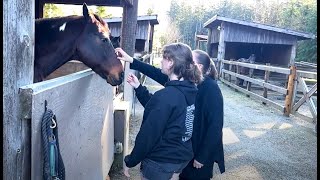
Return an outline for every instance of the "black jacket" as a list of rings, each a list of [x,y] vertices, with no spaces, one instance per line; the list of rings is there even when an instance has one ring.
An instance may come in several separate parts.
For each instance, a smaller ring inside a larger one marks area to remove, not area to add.
[[[222,138],[223,119],[224,115],[223,108],[223,97],[216,81],[209,77],[205,77],[204,81],[198,85],[198,92],[195,105],[196,107],[195,114],[194,127],[192,139],[194,155],[194,158],[201,163],[208,165],[213,164],[215,161],[218,165],[221,173],[225,172],[224,154]],[[158,82],[163,85],[168,81],[168,76],[162,73],[160,69],[138,60],[134,59],[130,66],[131,69],[137,70]],[[147,102],[149,98],[145,95],[143,101]],[[142,99],[143,95],[137,96],[137,97]],[[211,174],[213,172],[207,172]]]
[[[151,97],[151,95],[144,86],[140,86],[136,89],[137,97],[141,100],[140,95],[144,94],[151,99],[147,101],[140,101],[145,108],[142,124],[136,138],[134,147],[130,155],[126,156],[124,160],[127,167],[134,167],[144,159],[147,158],[158,162],[177,163],[184,163],[190,161],[193,157],[192,145],[191,141],[195,104],[195,98],[197,93],[197,89],[195,85],[189,81],[170,81],[165,84],[165,88],[158,91]]]

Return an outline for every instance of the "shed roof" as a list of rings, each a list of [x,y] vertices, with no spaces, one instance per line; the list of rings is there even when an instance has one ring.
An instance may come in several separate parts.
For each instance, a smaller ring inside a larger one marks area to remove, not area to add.
[[[109,6],[122,7],[122,1],[118,0],[43,0],[44,3],[64,4],[68,4],[81,5],[85,2],[88,5],[105,6]],[[124,0],[125,3],[132,5],[132,0]]]
[[[153,25],[159,24],[157,17],[157,15],[148,15],[144,16],[139,16],[137,17],[137,21],[151,21],[149,22]],[[122,17],[114,17],[112,18],[105,18],[104,20],[108,23],[113,23],[122,22]]]
[[[279,28],[274,26],[266,25],[258,23],[245,21],[235,19],[224,17],[217,15],[216,15],[210,19],[206,22],[204,23],[204,27],[207,28],[209,28],[215,25],[217,25],[221,23],[221,21],[237,24],[251,27],[271,31],[282,33],[290,35],[297,36],[299,40],[310,39],[315,39],[316,37],[316,36],[310,33],[305,33],[291,30],[282,28]]]

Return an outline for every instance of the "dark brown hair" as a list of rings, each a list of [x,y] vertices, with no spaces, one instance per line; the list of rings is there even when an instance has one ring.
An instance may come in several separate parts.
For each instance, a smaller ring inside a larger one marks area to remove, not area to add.
[[[182,78],[198,84],[202,81],[202,76],[200,71],[196,65],[195,65],[193,60],[192,57],[192,53],[191,49],[188,45],[181,43],[174,43],[166,45],[163,48],[163,57],[165,58],[173,61],[173,73],[177,75],[179,79]]]
[[[204,77],[206,75],[214,79],[217,79],[217,70],[214,63],[210,58],[208,54],[204,51],[200,50],[195,50],[192,52],[196,54],[196,58],[195,60],[198,64],[202,64],[202,73]]]

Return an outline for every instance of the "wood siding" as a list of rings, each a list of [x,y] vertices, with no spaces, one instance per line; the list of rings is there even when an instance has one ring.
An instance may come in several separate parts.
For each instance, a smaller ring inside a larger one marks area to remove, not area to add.
[[[149,35],[149,33],[151,30],[151,26],[149,22],[150,21],[138,21],[136,31],[135,30],[136,39],[140,39],[147,40]],[[121,22],[116,22],[118,23],[108,23],[109,28],[111,31],[111,35],[114,36],[120,36],[121,34]]]
[[[294,36],[289,35],[277,32],[269,31],[261,29],[246,26],[229,23],[225,22],[225,35],[224,40],[228,42],[235,42],[252,43],[273,44],[281,44],[292,45],[296,43],[298,39]]]

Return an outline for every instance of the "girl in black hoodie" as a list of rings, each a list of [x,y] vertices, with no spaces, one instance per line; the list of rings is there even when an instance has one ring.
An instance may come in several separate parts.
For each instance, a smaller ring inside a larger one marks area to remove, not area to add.
[[[124,171],[125,175],[129,178],[128,168],[134,167],[141,162],[140,170],[141,168],[142,179],[157,180],[161,180],[178,179],[178,175],[193,157],[191,138],[193,129],[193,122],[195,105],[194,105],[197,92],[196,84],[202,80],[202,75],[192,59],[192,53],[190,47],[181,43],[168,44],[163,49],[163,58],[161,62],[162,67],[161,72],[166,75],[170,80],[165,84],[165,88],[158,91],[152,96],[145,87],[139,86],[135,88],[137,96],[141,103],[145,108],[142,124],[136,138],[134,147],[130,155],[127,155],[124,160],[125,164]],[[121,49],[117,51],[122,56],[117,58],[124,60],[133,59],[129,56]],[[127,79],[130,84],[137,78],[131,74]]]
[[[215,67],[209,56],[206,52],[199,50],[195,50],[192,52],[195,63],[200,69],[204,77],[204,81],[198,85],[198,93],[195,105],[196,107],[194,126],[192,138],[194,157],[180,175],[180,180],[209,180],[213,175],[213,165],[215,161],[218,165],[221,173],[225,172],[223,143],[222,140],[223,116],[223,98],[219,87],[215,79],[217,75]],[[168,76],[162,73],[160,69],[135,59],[131,59],[126,62],[130,62],[130,68],[139,71],[163,85],[168,81]],[[146,97],[142,100],[147,103],[148,97]]]

